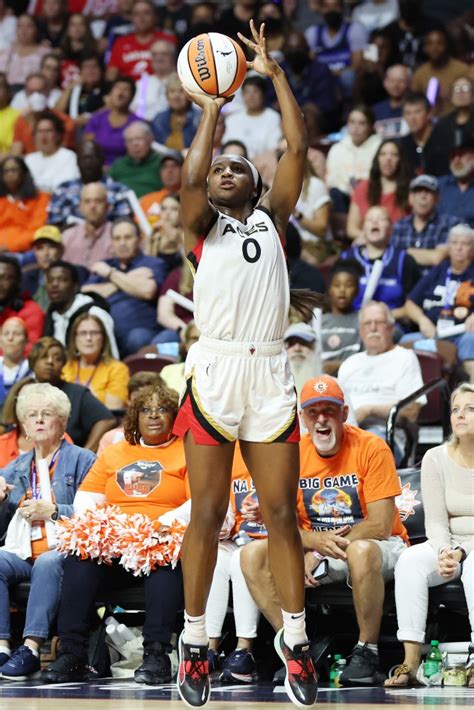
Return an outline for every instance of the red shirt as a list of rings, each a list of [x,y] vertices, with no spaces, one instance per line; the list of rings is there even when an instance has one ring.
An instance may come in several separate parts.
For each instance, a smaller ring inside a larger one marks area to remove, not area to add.
[[[151,62],[151,46],[158,40],[165,40],[176,46],[176,40],[174,36],[169,33],[157,30],[149,41],[144,43],[138,42],[135,34],[130,34],[123,37],[118,37],[114,42],[110,59],[109,66],[118,69],[120,75],[133,77],[134,80],[138,80],[144,74],[153,74]]]
[[[359,209],[361,222],[363,221],[368,210],[371,206],[368,200],[368,188],[369,182],[366,180],[360,180],[357,184],[352,197],[352,201],[356,204]],[[407,216],[408,212],[403,209],[396,204],[396,196],[394,192],[390,193],[382,194],[379,201],[378,206],[386,208],[393,223],[395,223],[403,217]]]
[[[31,299],[23,297],[22,299],[23,305],[19,310],[15,310],[9,306],[5,307],[0,313],[0,328],[6,320],[11,317],[17,317],[22,319],[25,323],[28,336],[28,343],[24,353],[28,354],[33,344],[42,336],[45,317],[44,313],[37,303]]]

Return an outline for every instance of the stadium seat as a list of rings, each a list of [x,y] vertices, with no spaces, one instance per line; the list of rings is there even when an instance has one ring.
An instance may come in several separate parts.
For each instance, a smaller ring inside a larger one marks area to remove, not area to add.
[[[127,356],[124,360],[128,367],[131,375],[141,371],[149,371],[158,373],[167,365],[177,363],[176,359],[168,356],[149,353],[142,355],[139,354]]]

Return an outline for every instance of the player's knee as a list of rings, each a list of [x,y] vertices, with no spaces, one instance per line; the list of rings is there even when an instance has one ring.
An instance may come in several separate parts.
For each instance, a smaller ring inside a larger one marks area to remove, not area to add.
[[[287,536],[297,531],[297,518],[294,504],[287,504],[282,504],[271,506],[267,506],[264,515],[265,524],[269,532],[274,535],[280,535]]]
[[[222,505],[217,504],[213,505],[209,504],[193,510],[192,517],[192,524],[194,529],[198,531],[199,534],[203,535],[218,536],[220,532],[226,516],[227,510],[227,501]]]

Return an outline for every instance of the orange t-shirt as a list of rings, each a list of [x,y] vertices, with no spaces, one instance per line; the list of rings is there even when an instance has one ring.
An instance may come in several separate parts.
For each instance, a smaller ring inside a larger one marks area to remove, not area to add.
[[[47,223],[47,211],[51,195],[40,191],[35,197],[24,200],[7,197],[0,197],[0,249],[5,251],[22,252],[31,249],[33,235],[36,230]]]
[[[4,434],[0,435],[0,469],[6,467],[9,463],[17,458],[20,454],[18,443],[18,432],[16,428]],[[68,443],[73,444],[73,442],[69,434],[65,433],[64,438]]]
[[[252,538],[265,538],[268,534],[263,521],[247,521],[242,514],[242,507],[244,503],[250,499],[254,502],[258,502],[256,491],[252,479],[243,459],[238,442],[235,448],[233,463],[230,500],[235,517],[235,522],[231,537],[241,531]]]
[[[401,488],[391,451],[383,440],[370,433],[349,425],[344,425],[345,434],[343,447],[338,454],[327,458],[319,456],[309,434],[302,437],[300,444],[300,477],[297,501],[300,528],[306,530],[323,531],[347,525],[354,525],[363,521],[367,516],[367,504],[380,500],[401,495]],[[395,510],[391,535],[400,536],[408,543],[408,534],[401,521],[399,513]]]
[[[183,441],[177,438],[159,447],[149,447],[129,444],[126,440],[107,447],[96,460],[80,487],[80,491],[105,494],[107,505],[116,505],[124,512],[129,514],[140,513],[148,515],[149,519],[154,519],[184,503],[190,497],[185,460]]]
[[[23,116],[19,116],[14,127],[13,142],[22,142],[22,154],[25,155],[36,151],[32,125]],[[60,111],[53,109],[51,112],[55,114],[63,121],[65,130],[63,144],[64,147],[74,150],[75,146],[75,123],[68,115]]]

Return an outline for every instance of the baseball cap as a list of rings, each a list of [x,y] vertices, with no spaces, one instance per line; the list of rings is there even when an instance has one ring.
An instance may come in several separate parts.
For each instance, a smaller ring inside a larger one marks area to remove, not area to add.
[[[172,160],[174,162],[179,165],[182,165],[184,161],[183,157],[179,151],[171,151],[162,155],[161,160],[161,164],[168,160]]]
[[[331,402],[340,405],[344,405],[344,394],[336,379],[328,375],[321,375],[307,381],[304,385],[301,392],[301,408],[307,408],[313,404],[325,401]]]
[[[56,226],[50,225],[45,225],[36,230],[33,235],[33,243],[34,243],[40,240],[47,240],[52,242],[56,244],[62,244],[62,239],[60,230]]]
[[[284,334],[283,340],[285,341],[291,338],[298,338],[308,343],[316,341],[316,335],[314,331],[310,325],[303,322],[299,322],[289,326]]]
[[[416,177],[410,182],[409,187],[410,191],[418,189],[425,189],[429,190],[433,192],[437,192],[439,188],[438,185],[438,181],[436,177],[428,174],[423,174]]]

